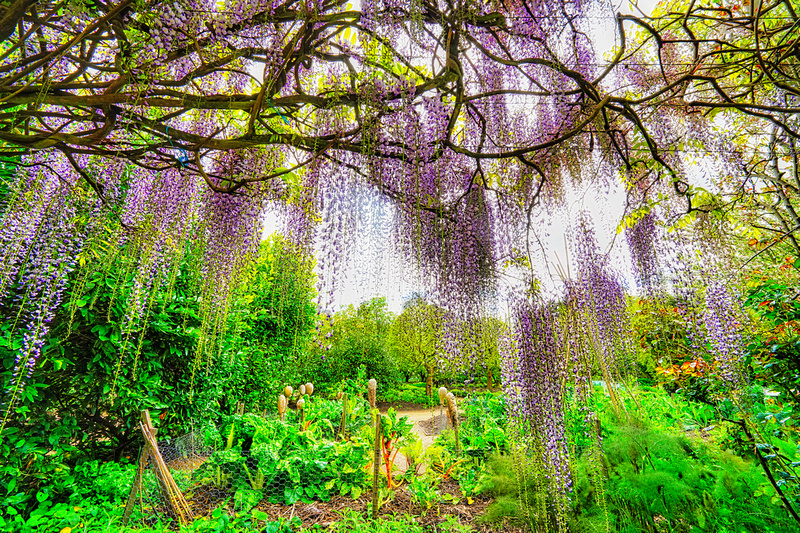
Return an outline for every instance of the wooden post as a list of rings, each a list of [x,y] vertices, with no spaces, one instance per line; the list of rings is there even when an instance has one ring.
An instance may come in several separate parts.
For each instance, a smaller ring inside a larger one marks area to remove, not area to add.
[[[460,457],[460,443],[459,438],[458,415],[456,400],[455,395],[451,392],[446,395],[448,414],[451,424],[454,430],[455,442],[456,457]]]
[[[305,405],[305,400],[302,396],[296,403],[297,410],[299,411],[300,427],[300,432],[304,431],[305,419],[304,409]]]
[[[443,407],[446,403],[446,396],[448,392],[446,387],[442,386],[437,391],[440,402],[440,415],[439,419],[441,420],[443,417]],[[447,421],[445,420],[445,430],[447,427]],[[434,425],[434,429],[436,429],[435,424]]]
[[[381,459],[382,445],[382,428],[380,411],[379,413],[376,409],[374,418],[375,420],[375,436],[374,455],[373,478],[372,520],[377,519],[377,515],[379,498],[379,472]]]
[[[284,394],[280,394],[278,400],[278,411],[281,422],[285,422],[285,414],[288,404],[287,398]]]
[[[371,408],[376,410],[376,399],[377,381],[374,379],[370,379],[368,383],[368,400]]]
[[[342,413],[339,431],[339,436],[344,439],[346,429],[347,407],[347,394],[343,392],[342,397]]]

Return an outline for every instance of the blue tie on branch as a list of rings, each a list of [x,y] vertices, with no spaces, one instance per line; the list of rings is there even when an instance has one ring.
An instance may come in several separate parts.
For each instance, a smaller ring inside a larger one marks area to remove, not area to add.
[[[268,105],[277,113],[279,114],[279,115],[283,120],[286,125],[290,124],[288,120],[279,109],[274,106],[272,102],[271,98],[267,100]]]
[[[177,159],[179,164],[181,168],[184,168],[186,163],[188,162],[189,158],[188,154],[183,147],[180,147],[181,155]],[[174,148],[176,148],[173,143],[168,133],[169,129],[168,125],[165,132],[168,138],[170,145]]]

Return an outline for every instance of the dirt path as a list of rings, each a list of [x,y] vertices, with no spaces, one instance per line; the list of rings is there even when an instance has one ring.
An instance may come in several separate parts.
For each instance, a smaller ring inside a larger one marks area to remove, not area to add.
[[[417,434],[425,450],[433,443],[435,439],[446,427],[446,415],[443,410],[440,415],[440,408],[436,407],[427,409],[398,409],[397,411],[399,416],[406,416],[410,422],[414,422],[413,432]],[[406,459],[402,454],[398,454],[395,464],[400,471],[404,471],[407,467]]]

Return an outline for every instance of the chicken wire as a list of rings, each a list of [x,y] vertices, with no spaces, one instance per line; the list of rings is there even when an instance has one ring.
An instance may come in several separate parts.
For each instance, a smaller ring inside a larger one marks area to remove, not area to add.
[[[307,401],[305,410],[289,408],[282,417],[271,413],[251,413],[226,416],[221,424],[207,425],[178,438],[157,442],[161,458],[189,510],[188,517],[182,516],[156,457],[144,448],[140,457],[143,478],[130,515],[132,524],[150,525],[171,521],[176,523],[211,514],[215,508],[223,508],[230,513],[244,513],[268,504],[291,505],[298,502],[326,501],[335,496],[345,496],[356,499],[370,491],[372,475],[372,416],[369,404],[360,398],[347,401],[318,399]]]

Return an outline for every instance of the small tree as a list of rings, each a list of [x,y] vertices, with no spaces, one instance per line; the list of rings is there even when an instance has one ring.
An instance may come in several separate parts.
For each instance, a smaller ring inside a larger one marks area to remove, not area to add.
[[[507,330],[507,325],[499,319],[492,317],[481,317],[465,324],[465,334],[463,342],[464,360],[471,360],[481,363],[486,373],[487,387],[490,391],[494,386],[494,372],[498,369],[499,363],[498,340],[501,334]]]
[[[420,369],[424,372],[426,385],[426,394],[431,398],[433,391],[433,376],[438,363],[438,352],[437,348],[444,310],[426,302],[420,295],[415,295],[410,301],[405,304],[403,312],[394,322],[391,332],[392,343],[396,348],[402,365],[410,370]]]
[[[333,315],[329,322],[321,326],[312,349],[319,357],[315,367],[308,367],[317,385],[324,389],[354,376],[357,368],[363,366],[368,377],[377,379],[382,387],[389,386],[396,380],[397,372],[396,363],[388,340],[394,317],[389,311],[385,298],[379,297],[362,303],[357,307],[351,305]]]

